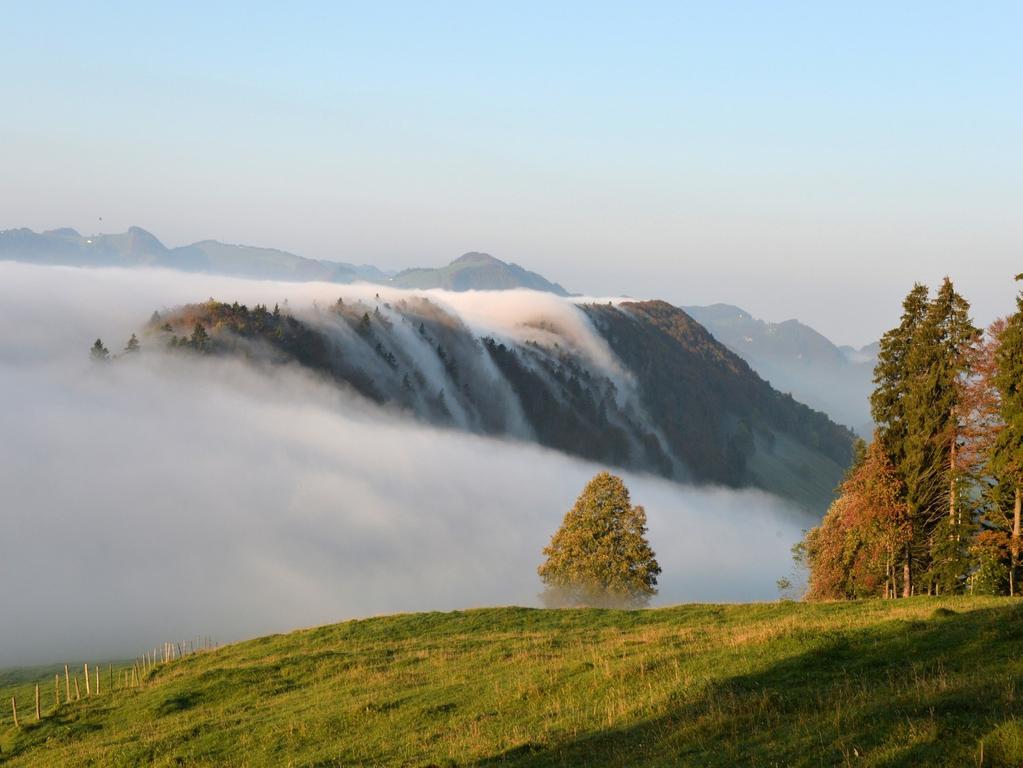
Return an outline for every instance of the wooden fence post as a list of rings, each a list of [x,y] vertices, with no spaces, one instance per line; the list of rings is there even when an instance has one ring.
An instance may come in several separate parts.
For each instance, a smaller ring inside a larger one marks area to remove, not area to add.
[[[88,665],[86,662],[84,665],[84,673],[86,692],[87,696],[91,696],[91,691],[89,671]]]
[[[80,689],[77,674],[74,679],[75,687],[75,699],[76,701],[80,700]]]
[[[16,728],[20,728],[17,711],[16,698],[13,694],[11,700],[14,724]]]
[[[54,710],[59,709],[60,704],[59,683],[59,674],[55,674],[55,699]]]
[[[100,670],[98,665],[94,666],[95,684],[95,691],[98,696],[100,693]]]
[[[71,703],[71,694],[69,673],[67,664],[64,665],[65,677],[66,703]]]
[[[40,699],[39,684],[35,684],[35,702],[36,720],[37,722],[41,720]]]

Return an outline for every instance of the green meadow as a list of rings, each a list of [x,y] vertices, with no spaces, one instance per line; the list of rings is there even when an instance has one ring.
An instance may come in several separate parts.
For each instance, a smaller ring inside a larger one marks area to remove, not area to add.
[[[123,672],[114,666],[112,691],[105,664],[99,693],[54,707],[54,667],[1,672],[0,764],[14,766],[583,766],[1021,766],[1023,756],[1023,604],[1010,598],[916,598],[893,601],[682,606],[638,611],[501,608],[381,617],[273,635],[190,655],[152,669],[135,688],[122,689]],[[42,692],[42,719],[36,722],[33,694],[37,680]],[[11,722],[10,697],[18,698],[20,728]]]

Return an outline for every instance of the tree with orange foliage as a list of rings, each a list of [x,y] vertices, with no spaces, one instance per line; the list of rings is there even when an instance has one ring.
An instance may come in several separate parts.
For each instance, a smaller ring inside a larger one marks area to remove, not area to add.
[[[859,598],[874,596],[895,597],[900,590],[901,554],[912,535],[907,506],[900,498],[901,488],[898,476],[880,441],[875,436],[858,465],[854,466],[841,486],[839,498],[833,503],[820,526],[809,531],[796,552],[809,569],[807,599],[815,600]]]

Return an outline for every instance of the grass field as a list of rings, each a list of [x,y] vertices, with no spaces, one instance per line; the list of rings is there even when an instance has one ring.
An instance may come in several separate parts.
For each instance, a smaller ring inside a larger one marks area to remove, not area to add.
[[[635,612],[506,608],[383,617],[265,637],[180,659],[156,669],[139,689],[109,692],[53,709],[53,669],[0,678],[0,694],[7,707],[0,725],[0,763],[7,765],[489,766],[672,765],[713,766],[1021,766],[1023,756],[1023,604],[1004,598],[914,598],[909,600],[822,604],[691,605]],[[38,674],[44,693],[43,721],[35,723],[32,676]],[[11,725],[9,700],[15,692],[21,705],[22,728]]]

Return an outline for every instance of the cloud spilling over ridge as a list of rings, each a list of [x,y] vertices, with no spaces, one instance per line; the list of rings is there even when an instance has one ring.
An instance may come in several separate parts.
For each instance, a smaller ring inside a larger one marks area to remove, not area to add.
[[[88,361],[88,345],[99,335],[115,350],[154,310],[212,296],[228,301],[301,304],[336,300],[339,286],[280,284],[153,271],[84,270],[0,263],[0,551],[7,588],[0,595],[0,665],[134,653],[168,638],[210,633],[223,640],[377,613],[501,604],[536,604],[540,551],[587,479],[601,468],[540,448],[432,428],[398,419],[299,370],[255,368],[239,361],[168,359],[155,349],[102,367]],[[774,597],[774,580],[790,570],[788,548],[808,522],[783,502],[760,492],[685,487],[642,476],[625,476],[636,501],[648,509],[651,540],[664,570],[659,601],[768,599]],[[506,296],[437,295],[476,328],[515,334],[516,321],[538,306],[588,344],[568,302],[514,292]]]

